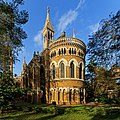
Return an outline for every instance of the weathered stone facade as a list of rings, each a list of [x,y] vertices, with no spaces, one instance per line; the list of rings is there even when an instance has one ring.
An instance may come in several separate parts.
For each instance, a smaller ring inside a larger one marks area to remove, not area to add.
[[[47,16],[45,24],[43,31],[44,49],[41,53],[34,53],[33,57],[28,66],[24,60],[21,78],[22,78],[22,82],[21,86],[25,88],[30,88],[34,90],[34,94],[32,94],[32,92],[27,93],[26,101],[30,102],[39,103],[49,103],[56,102],[56,104],[76,104],[85,103],[85,98],[84,77],[85,58],[86,50],[86,46],[83,41],[79,40],[75,36],[71,37],[66,37],[65,32],[63,32],[61,36],[56,40],[54,40],[54,28],[50,22],[50,12],[48,8],[47,15]]]

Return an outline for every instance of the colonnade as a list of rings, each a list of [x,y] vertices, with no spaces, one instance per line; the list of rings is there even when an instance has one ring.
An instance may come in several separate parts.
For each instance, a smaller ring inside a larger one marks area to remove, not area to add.
[[[80,88],[52,88],[50,89],[49,98],[49,103],[56,102],[56,104],[81,104],[79,103],[84,104],[85,104],[85,89],[83,88],[78,89]]]

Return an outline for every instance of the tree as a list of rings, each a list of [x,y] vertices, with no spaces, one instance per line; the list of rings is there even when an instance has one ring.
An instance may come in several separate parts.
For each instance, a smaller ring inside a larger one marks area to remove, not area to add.
[[[2,107],[7,105],[12,101],[16,99],[16,97],[19,97],[24,94],[23,93],[22,89],[20,89],[16,88],[15,83],[12,77],[11,76],[10,68],[9,68],[13,63],[17,59],[18,53],[22,48],[23,47],[22,40],[26,38],[27,36],[27,35],[23,29],[22,26],[24,24],[28,21],[28,12],[25,10],[19,10],[19,5],[22,5],[24,2],[24,0],[11,0],[11,2],[5,2],[4,0],[0,0],[0,106]]]
[[[94,91],[95,87],[95,83],[94,85],[95,81],[95,70],[97,66],[97,64],[93,61],[89,61],[89,63],[86,67],[85,81],[86,83],[86,95],[87,93],[86,97],[86,101],[90,102],[94,100],[95,96],[94,93],[95,89]]]
[[[87,51],[89,60],[91,60],[95,62],[100,66],[102,66],[108,69],[109,69],[115,64],[120,66],[120,61],[119,63],[120,59],[120,9],[115,15],[111,14],[110,16],[109,14],[109,18],[101,20],[99,29],[98,30],[98,31],[89,36],[88,50]]]
[[[108,95],[108,90],[114,90],[115,88],[115,81],[113,80],[114,74],[111,70],[106,70],[106,69],[102,67],[98,67],[97,69],[96,67],[95,74],[96,74],[95,81],[95,91],[94,92],[95,96],[99,96],[97,95],[101,96],[104,95]]]
[[[93,62],[92,62],[88,64],[87,67],[86,82],[87,84],[86,91],[87,89],[88,99],[90,99],[94,100],[96,98],[100,99],[103,98],[107,98],[108,94],[109,94],[108,91],[111,90],[115,91],[116,89],[116,81],[114,79],[116,72],[112,70],[114,69],[107,70],[104,68],[99,66]]]
[[[22,26],[24,24],[28,21],[28,12],[26,10],[22,10],[20,11],[18,7],[24,3],[24,1],[22,0],[12,0],[12,2],[6,2],[2,0],[0,2],[0,70],[1,72],[10,70],[9,69],[9,67],[11,60],[13,63],[17,59],[18,53],[21,49],[23,45],[21,41],[27,37],[27,35],[23,29]]]
[[[87,84],[91,86],[88,90],[89,92],[89,90],[94,94],[91,96],[95,97],[100,96],[105,96],[106,97],[108,93],[108,90],[115,90],[116,86],[116,83],[114,79],[115,73],[112,69],[112,65],[113,67],[115,65],[119,67],[120,65],[120,26],[120,9],[115,15],[113,14],[109,15],[109,18],[101,20],[100,25],[97,31],[98,32],[92,33],[93,34],[89,36],[89,41],[87,50],[88,60],[89,62],[87,66],[87,70],[86,78]]]

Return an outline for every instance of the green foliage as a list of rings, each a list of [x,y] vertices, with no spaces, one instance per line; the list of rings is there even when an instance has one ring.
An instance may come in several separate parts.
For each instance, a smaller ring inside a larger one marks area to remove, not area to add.
[[[6,111],[9,107],[9,106],[13,107],[11,105],[15,102],[19,101],[19,99],[25,95],[25,91],[27,90],[21,88],[17,88],[15,84],[15,82],[13,78],[11,78],[9,73],[2,73],[4,74],[0,75],[0,103],[1,109],[6,109]]]
[[[23,119],[28,120],[80,120],[78,119],[83,120],[104,120],[108,119],[111,120],[115,120],[120,119],[120,109],[118,108],[100,108],[96,107],[94,108],[90,107],[78,106],[74,107],[76,106],[72,107],[65,107],[65,108],[58,107],[58,109],[57,109],[54,108],[56,107],[49,107],[46,109],[46,108],[45,106],[46,111],[48,109],[50,109],[54,111],[56,110],[57,112],[59,108],[60,112],[61,110],[62,112],[58,113],[60,114],[55,114],[55,112],[44,112],[46,113],[42,112],[36,112],[33,108],[33,111],[22,112],[22,111],[14,113],[4,114],[0,116],[0,119],[11,120],[11,119],[13,120],[17,120],[15,119],[19,120]],[[39,107],[42,109],[44,109],[44,107]],[[63,108],[64,110],[64,112],[63,112]]]
[[[99,24],[100,26],[97,32],[93,33],[89,38],[88,49],[87,51],[89,56],[89,60],[91,60],[95,62],[100,66],[102,66],[108,69],[109,68],[113,66],[115,64],[119,65],[120,67],[120,62],[117,61],[120,61],[120,9],[115,15],[111,14],[110,16],[109,14],[109,18],[101,20],[100,24]]]
[[[23,29],[22,26],[24,24],[28,21],[28,12],[25,10],[21,10],[19,9],[19,5],[22,5],[24,2],[24,0],[11,0],[11,2],[3,1],[5,0],[0,0],[0,103],[1,109],[4,109],[4,107],[8,107],[12,102],[18,99],[24,95],[25,94],[25,90],[23,89],[17,88],[14,81],[12,77],[12,72],[10,69],[10,65],[12,65],[15,61],[17,59],[18,53],[22,48],[23,45],[21,41],[27,37],[27,35]]]
[[[116,91],[116,95],[118,91],[119,93],[119,88],[115,81],[114,76],[115,78],[116,72],[115,73],[114,69],[111,68],[110,70],[106,70],[105,68],[99,66],[95,63],[94,62],[90,62],[87,66],[86,69],[87,67],[86,82],[86,93],[88,102],[94,101],[95,97],[96,98],[100,100],[97,102],[107,103],[111,103],[114,101],[109,99],[108,98],[109,90],[111,90]]]
[[[27,35],[23,29],[22,26],[24,24],[28,21],[28,12],[25,10],[19,10],[19,5],[23,4],[24,2],[24,0],[12,0],[11,2],[7,2],[3,0],[1,0],[0,3],[0,72],[4,71],[9,70],[8,66],[10,65],[10,58],[15,62],[16,58],[17,60],[18,52],[22,49],[23,43],[22,45],[22,40],[26,38],[27,36]]]
[[[115,66],[120,66],[120,62],[117,61],[120,61],[120,10],[118,10],[118,11],[114,16],[113,14],[109,15],[109,18],[101,20],[100,25],[97,31],[91,35],[89,37],[89,41],[87,50],[88,58],[89,62],[86,68],[87,72],[86,73],[85,80],[86,78],[86,84],[87,98],[88,100],[96,98],[101,99],[99,100],[105,103],[110,101],[107,99],[108,91],[109,90],[119,91],[120,90],[116,84],[114,78],[116,73],[115,72],[112,68],[115,64]],[[97,97],[100,96],[101,98]]]
[[[60,115],[65,113],[65,108],[59,107],[55,107],[55,115]]]

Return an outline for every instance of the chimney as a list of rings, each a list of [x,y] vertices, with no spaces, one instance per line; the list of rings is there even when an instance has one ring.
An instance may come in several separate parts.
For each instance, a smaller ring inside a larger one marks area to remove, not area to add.
[[[62,33],[62,37],[65,37],[66,36],[64,30]]]

